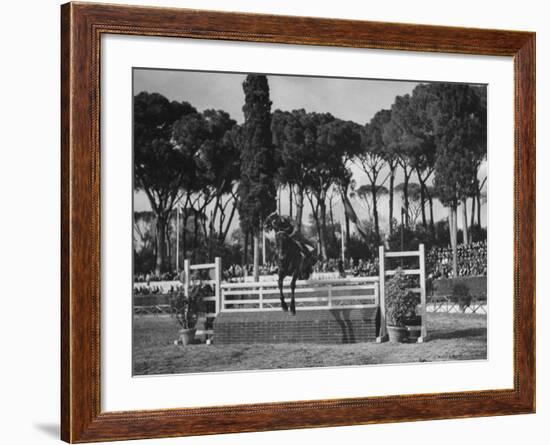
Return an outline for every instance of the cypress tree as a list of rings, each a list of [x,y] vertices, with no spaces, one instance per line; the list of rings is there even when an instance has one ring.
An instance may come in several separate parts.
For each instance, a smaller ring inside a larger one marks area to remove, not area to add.
[[[243,109],[245,121],[242,127],[241,178],[238,191],[239,195],[239,212],[241,228],[244,233],[252,233],[254,248],[254,280],[259,281],[259,261],[261,228],[264,218],[276,209],[276,191],[274,178],[276,170],[274,148],[272,143],[271,120],[271,105],[268,82],[266,75],[248,75],[243,84],[245,99]]]

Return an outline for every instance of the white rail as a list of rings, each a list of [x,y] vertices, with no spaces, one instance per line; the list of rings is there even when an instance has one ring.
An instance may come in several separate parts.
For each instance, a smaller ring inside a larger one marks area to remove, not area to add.
[[[356,308],[377,307],[379,303],[378,277],[354,277],[354,278],[317,281],[312,280],[306,281],[300,281],[296,282],[295,297],[296,307],[314,310],[332,308],[347,309]],[[278,285],[276,281],[269,282],[243,283],[225,283],[221,285],[222,296],[221,311],[266,311],[281,310]],[[283,290],[287,304],[290,302],[290,280],[285,280]]]
[[[205,264],[190,264],[189,266],[190,270],[196,270],[211,269],[215,269],[216,267],[216,263],[207,263]]]

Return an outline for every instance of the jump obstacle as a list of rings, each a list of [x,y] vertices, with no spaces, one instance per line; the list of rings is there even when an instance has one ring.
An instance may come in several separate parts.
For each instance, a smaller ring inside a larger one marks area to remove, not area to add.
[[[221,283],[216,317],[214,323],[214,342],[219,344],[240,343],[281,343],[296,342],[329,343],[348,343],[364,341],[372,341],[383,342],[387,340],[385,309],[385,284],[387,279],[396,273],[396,268],[391,269],[387,267],[388,259],[418,258],[418,268],[401,269],[407,275],[419,276],[419,287],[409,289],[420,294],[419,312],[421,321],[420,326],[408,328],[420,330],[417,342],[423,342],[427,338],[426,311],[426,284],[424,244],[420,244],[418,251],[393,252],[385,250],[384,246],[379,247],[379,275],[372,277],[355,277],[324,280],[306,280],[297,282],[295,292],[297,313],[294,317],[281,311],[278,288],[275,280],[268,281],[233,283]],[[290,278],[286,278],[284,284],[284,291],[288,295]]]
[[[277,281],[266,277],[264,281],[234,283],[222,282],[222,271],[221,258],[216,257],[214,263],[192,264],[185,259],[181,281],[173,282],[182,286],[187,296],[192,285],[198,282],[211,286],[214,294],[203,298],[207,305],[206,313],[199,323],[197,334],[212,337],[216,344],[244,343],[287,343],[291,342],[318,343],[350,343],[368,341],[383,342],[387,340],[385,309],[385,285],[387,278],[395,274],[396,268],[391,269],[386,267],[388,259],[418,258],[418,268],[402,269],[403,273],[419,277],[419,287],[409,289],[420,294],[419,312],[421,320],[418,342],[423,342],[427,337],[426,314],[426,286],[424,245],[420,243],[418,251],[386,251],[383,245],[379,247],[379,276],[297,281],[295,289],[297,313],[294,317],[281,311]],[[168,313],[168,301],[154,304],[133,306],[135,313]],[[284,292],[288,295],[290,278],[284,281]],[[136,296],[143,301],[148,301],[146,296]],[[197,272],[203,277],[195,277]]]

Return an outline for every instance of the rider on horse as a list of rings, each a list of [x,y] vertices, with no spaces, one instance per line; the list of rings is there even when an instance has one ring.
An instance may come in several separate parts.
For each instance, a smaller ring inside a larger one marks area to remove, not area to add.
[[[295,299],[295,289],[297,279],[307,280],[311,275],[315,261],[314,248],[295,228],[291,221],[291,219],[285,216],[280,216],[274,212],[267,217],[265,221],[265,228],[268,230],[274,230],[277,254],[276,259],[278,271],[278,285],[281,302],[282,311],[288,311],[289,308],[285,301],[283,289],[283,283],[285,276],[291,276],[290,287],[291,292],[290,311],[294,316],[296,312]]]
[[[276,232],[282,232],[289,236],[289,237],[298,247],[303,257],[309,257],[314,250],[314,246],[297,230],[288,216],[280,216],[275,211],[266,218],[265,226],[268,230],[272,229]]]

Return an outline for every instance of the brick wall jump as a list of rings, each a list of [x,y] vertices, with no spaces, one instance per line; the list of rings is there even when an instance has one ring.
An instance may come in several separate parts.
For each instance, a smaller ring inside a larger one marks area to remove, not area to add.
[[[215,344],[251,343],[310,343],[331,344],[375,341],[378,330],[379,322],[378,308],[342,309],[310,310],[297,308],[297,314],[293,316],[282,311],[250,312],[222,312],[218,314],[214,323],[214,335],[213,339]]]

